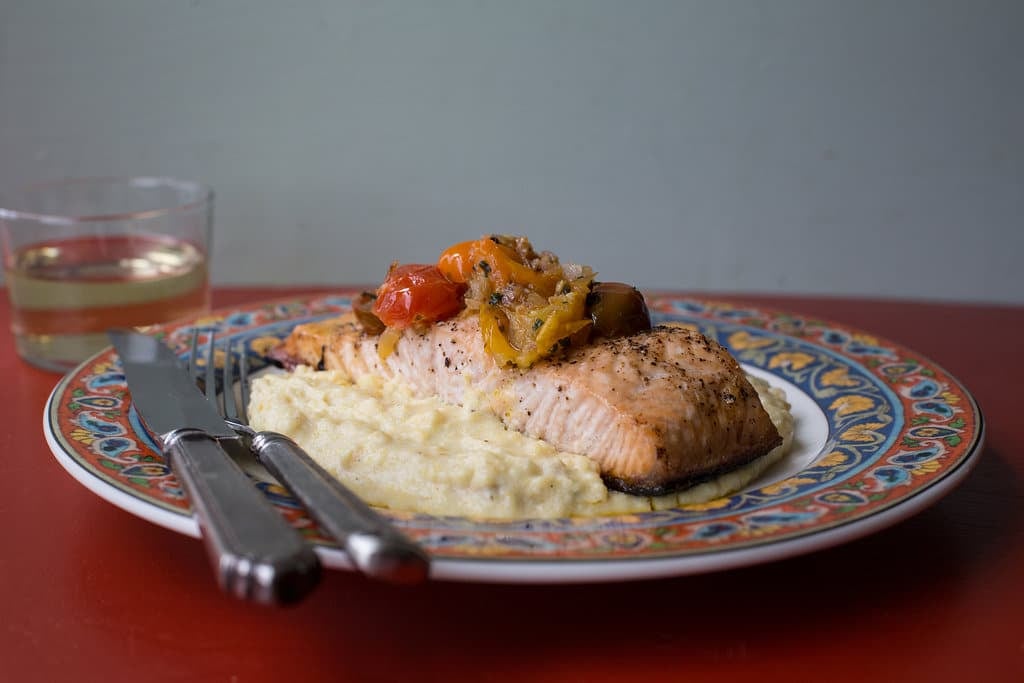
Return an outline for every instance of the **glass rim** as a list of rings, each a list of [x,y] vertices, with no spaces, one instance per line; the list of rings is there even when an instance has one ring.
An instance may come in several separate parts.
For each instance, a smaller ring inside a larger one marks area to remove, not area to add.
[[[74,216],[49,213],[41,213],[5,207],[4,194],[0,194],[0,219],[15,220],[29,220],[52,225],[72,225],[81,223],[104,222],[147,219],[179,212],[185,212],[196,209],[212,202],[215,196],[212,187],[196,181],[184,180],[166,176],[88,176],[67,178],[36,183],[19,188],[17,192],[26,193],[48,188],[74,185],[99,184],[112,185],[118,183],[138,186],[145,189],[160,187],[168,187],[194,194],[196,199],[158,208],[132,211]]]

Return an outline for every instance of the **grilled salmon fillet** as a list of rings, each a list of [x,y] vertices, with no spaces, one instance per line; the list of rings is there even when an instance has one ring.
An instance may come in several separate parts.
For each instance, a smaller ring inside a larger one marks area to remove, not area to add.
[[[484,349],[477,316],[465,316],[431,325],[424,334],[405,329],[393,352],[383,361],[376,348],[379,337],[366,334],[353,314],[298,326],[272,355],[281,362],[341,370],[354,379],[367,373],[405,381],[418,396],[436,396],[446,403],[479,405],[480,400],[510,428],[547,441],[560,450],[583,454],[597,462],[607,487],[639,495],[661,495],[689,487],[728,472],[768,453],[783,441],[737,361],[719,344],[687,328],[662,326],[625,337],[598,340],[583,347],[569,349],[564,356],[539,362],[527,369],[500,367]]]

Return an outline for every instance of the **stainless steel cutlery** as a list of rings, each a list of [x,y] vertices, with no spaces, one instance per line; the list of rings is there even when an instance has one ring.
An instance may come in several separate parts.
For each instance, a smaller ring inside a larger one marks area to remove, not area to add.
[[[122,363],[133,404],[148,429],[155,434],[174,473],[179,477],[192,503],[220,586],[231,595],[261,603],[282,604],[300,600],[314,588],[322,570],[315,552],[263,496],[227,451],[248,447],[269,472],[301,501],[311,516],[343,546],[354,567],[370,577],[399,583],[415,583],[426,579],[430,568],[427,554],[311,459],[295,442],[281,434],[254,431],[245,423],[249,376],[246,353],[238,354],[242,401],[240,407],[234,399],[235,357],[228,348],[222,372],[223,397],[217,397],[213,333],[208,334],[205,355],[201,360],[194,340],[188,371],[181,365],[176,355],[159,339],[133,331],[117,330],[108,332]],[[201,368],[207,396],[203,396],[196,383]]]

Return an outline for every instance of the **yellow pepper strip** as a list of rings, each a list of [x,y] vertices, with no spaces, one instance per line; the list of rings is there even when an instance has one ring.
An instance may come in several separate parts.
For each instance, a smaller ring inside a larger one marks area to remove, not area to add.
[[[519,353],[508,341],[500,326],[498,319],[492,311],[485,307],[479,311],[479,321],[485,349],[494,356],[500,366],[508,363],[517,363]]]

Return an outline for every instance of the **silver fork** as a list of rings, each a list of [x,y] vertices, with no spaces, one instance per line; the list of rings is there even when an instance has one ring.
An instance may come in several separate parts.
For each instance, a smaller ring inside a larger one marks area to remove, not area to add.
[[[221,380],[223,404],[218,398],[216,387],[215,338],[211,329],[205,351],[204,391],[208,400],[216,406],[229,426],[239,434],[260,463],[303,504],[310,515],[342,546],[355,567],[369,577],[400,583],[418,583],[428,578],[429,558],[425,552],[319,465],[293,440],[280,433],[265,431],[256,432],[248,424],[250,385],[248,355],[241,341],[233,351],[227,347]],[[240,402],[235,397],[235,357],[238,363]],[[193,331],[191,357],[197,359],[198,331]]]

